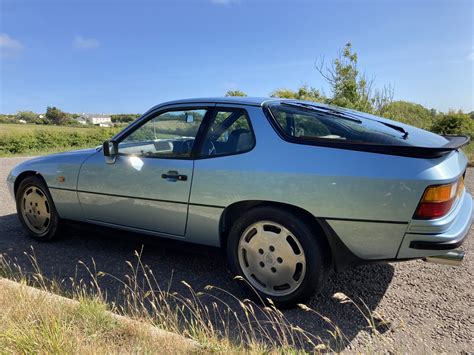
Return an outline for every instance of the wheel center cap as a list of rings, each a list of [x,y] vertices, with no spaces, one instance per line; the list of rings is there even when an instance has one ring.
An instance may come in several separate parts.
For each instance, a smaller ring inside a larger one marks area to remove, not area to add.
[[[266,253],[264,256],[265,263],[271,265],[273,265],[275,262],[275,260],[272,254],[270,253]]]

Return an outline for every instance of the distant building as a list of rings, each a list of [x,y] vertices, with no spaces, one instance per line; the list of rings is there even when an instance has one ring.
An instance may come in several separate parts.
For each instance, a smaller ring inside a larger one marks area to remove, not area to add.
[[[84,125],[88,123],[86,119],[83,117],[81,116],[76,119],[78,123],[82,124]]]
[[[77,119],[78,122],[82,124],[89,124],[98,125],[102,127],[107,127],[112,125],[112,123],[110,115],[100,114],[90,114],[82,113]]]

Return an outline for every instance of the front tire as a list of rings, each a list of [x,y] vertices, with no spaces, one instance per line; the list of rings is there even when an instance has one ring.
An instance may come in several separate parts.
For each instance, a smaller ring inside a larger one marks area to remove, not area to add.
[[[227,245],[227,256],[231,270],[236,274],[243,277],[262,300],[271,299],[276,305],[284,307],[293,305],[304,301],[319,290],[325,277],[327,269],[324,244],[320,242],[321,235],[315,235],[315,230],[306,222],[292,213],[282,209],[271,207],[258,207],[251,210],[238,219],[232,226]]]
[[[16,202],[17,212],[20,222],[29,236],[40,241],[49,241],[55,239],[59,233],[60,221],[59,216],[55,208],[52,198],[46,185],[39,177],[33,176],[29,176],[20,182],[16,195]]]

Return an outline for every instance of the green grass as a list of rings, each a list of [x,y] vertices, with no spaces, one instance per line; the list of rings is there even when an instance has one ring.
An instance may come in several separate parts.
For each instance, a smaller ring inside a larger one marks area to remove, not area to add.
[[[50,132],[58,132],[62,133],[67,134],[74,132],[88,132],[92,130],[97,130],[99,127],[91,126],[86,126],[81,127],[71,126],[40,125],[30,124],[0,124],[0,137],[4,136],[8,136],[14,134],[24,134],[33,133],[42,130]]]

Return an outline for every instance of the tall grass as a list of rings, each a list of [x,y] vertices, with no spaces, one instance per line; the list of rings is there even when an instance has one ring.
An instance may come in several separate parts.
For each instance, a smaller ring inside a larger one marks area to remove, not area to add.
[[[332,351],[341,351],[351,342],[335,323],[317,311],[303,304],[298,305],[304,311],[312,313],[326,324],[329,338],[324,339],[292,324],[278,308],[269,300],[254,301],[249,299],[242,300],[223,289],[210,285],[201,291],[196,291],[186,281],[181,281],[189,292],[187,296],[162,288],[150,268],[142,263],[141,252],[135,252],[136,259],[135,263],[127,262],[130,272],[122,278],[96,270],[94,261],[90,266],[80,261],[78,266],[87,269],[88,279],[50,280],[44,277],[33,253],[28,256],[33,267],[33,272],[27,273],[19,266],[0,254],[0,276],[27,283],[40,289],[64,295],[79,300],[87,306],[82,312],[88,314],[87,319],[94,319],[92,333],[108,332],[109,321],[103,317],[102,311],[107,308],[116,313],[192,339],[201,344],[203,350],[216,352],[231,351],[269,352]],[[340,292],[332,297],[339,302],[352,304],[366,320],[368,332],[376,336],[383,320],[375,314],[361,301],[355,302]],[[110,299],[100,285],[105,278],[110,278],[119,282],[121,293],[119,299]],[[246,282],[239,277],[238,282]]]

